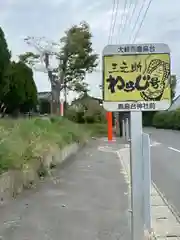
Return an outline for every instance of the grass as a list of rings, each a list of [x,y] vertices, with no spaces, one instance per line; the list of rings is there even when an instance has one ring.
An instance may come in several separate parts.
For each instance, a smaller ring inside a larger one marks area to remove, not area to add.
[[[79,125],[72,122],[64,118],[50,117],[52,118],[44,118],[12,120],[0,120],[0,173],[4,172],[10,169],[21,169],[27,164],[33,161],[40,161],[43,155],[47,154],[51,149],[58,148],[63,148],[64,146],[73,142],[83,142],[90,136],[104,135],[106,133],[106,129],[105,125],[101,124],[97,124]]]
[[[95,137],[107,136],[107,124],[103,123],[104,124],[99,123],[95,123],[93,124],[85,124],[85,128],[88,129],[89,129],[90,133],[90,134],[92,137],[97,136]]]
[[[50,149],[57,147],[62,148],[66,145],[72,142],[81,142],[88,137],[86,131],[82,131],[82,129],[76,124],[65,119],[57,118],[53,118],[49,119],[48,118],[44,119],[12,120],[1,120],[0,123],[0,172],[6,171],[9,169],[21,169],[24,165],[30,161],[40,159],[42,155],[46,154]]]

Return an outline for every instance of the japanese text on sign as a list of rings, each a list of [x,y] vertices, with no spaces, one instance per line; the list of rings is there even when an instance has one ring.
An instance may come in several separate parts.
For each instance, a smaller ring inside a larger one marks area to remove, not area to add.
[[[149,102],[145,103],[124,103],[124,104],[122,103],[118,104],[118,109],[120,110],[124,109],[125,110],[137,110],[135,109],[139,110],[137,109],[142,110],[148,110],[146,109],[152,110],[156,109],[156,103],[152,102]]]
[[[125,53],[130,53],[128,52],[137,53],[135,52],[142,53],[146,53],[151,52],[149,53],[154,53],[155,51],[156,50],[154,45],[134,45],[130,46],[128,45],[126,46],[121,46],[118,48],[118,52]]]
[[[140,55],[122,55],[104,56],[104,101],[120,102],[131,101],[154,101],[169,100],[170,96],[169,78],[170,76],[170,61],[169,54],[163,54]]]

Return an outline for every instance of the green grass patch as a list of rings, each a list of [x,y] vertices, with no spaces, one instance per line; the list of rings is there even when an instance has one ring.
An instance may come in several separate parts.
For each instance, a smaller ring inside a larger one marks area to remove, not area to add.
[[[64,146],[73,142],[77,142],[80,143],[85,141],[88,137],[93,136],[101,136],[107,134],[107,128],[105,124],[77,124],[66,119],[66,118],[55,117],[47,118],[49,117],[43,118],[28,119],[10,120],[0,120],[0,173],[1,173],[10,169],[22,169],[26,163],[27,164],[33,161],[40,161],[43,155],[47,154],[52,148],[63,148]]]
[[[47,153],[51,149],[55,147],[63,148],[64,146],[73,142],[81,142],[88,137],[82,129],[76,124],[66,119],[62,118],[43,118],[45,119],[39,118],[40,119],[2,120],[0,122],[0,172],[8,171],[6,170],[11,169],[22,169],[23,166],[30,161],[40,159],[42,155]]]
[[[85,124],[84,126],[86,130],[87,128],[89,132],[92,137],[102,137],[107,136],[107,124],[101,123],[95,123],[93,124]]]

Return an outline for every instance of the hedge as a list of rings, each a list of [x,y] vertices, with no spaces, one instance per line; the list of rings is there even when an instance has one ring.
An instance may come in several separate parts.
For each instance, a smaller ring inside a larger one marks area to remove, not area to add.
[[[168,111],[158,112],[153,115],[152,121],[152,125],[153,127],[167,129],[180,130],[180,109],[179,109],[172,111]]]

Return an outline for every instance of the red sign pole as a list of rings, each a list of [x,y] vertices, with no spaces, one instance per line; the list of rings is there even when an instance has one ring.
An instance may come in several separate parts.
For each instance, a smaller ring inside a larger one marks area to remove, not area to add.
[[[107,123],[108,127],[108,141],[112,141],[113,136],[113,132],[112,119],[112,112],[107,112],[107,121],[108,125]]]

